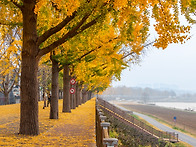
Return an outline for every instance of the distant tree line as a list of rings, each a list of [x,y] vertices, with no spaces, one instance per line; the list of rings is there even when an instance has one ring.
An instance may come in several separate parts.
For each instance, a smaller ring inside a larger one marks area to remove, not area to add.
[[[131,87],[122,86],[118,87],[110,87],[103,92],[103,96],[108,98],[110,97],[113,99],[123,99],[127,100],[130,99],[135,100],[139,100],[145,103],[149,101],[196,101],[196,93],[194,94],[187,93],[179,94],[175,94],[177,93],[173,90],[164,90],[154,89],[146,87],[147,88],[135,87]]]
[[[150,96],[166,96],[164,97],[172,96],[176,96],[176,93],[172,90],[161,90],[163,91],[159,90],[146,87],[148,88],[133,87],[129,87],[123,86],[121,87],[111,87],[106,90],[103,94],[108,95],[128,95],[137,96],[141,96],[145,94],[149,95]]]

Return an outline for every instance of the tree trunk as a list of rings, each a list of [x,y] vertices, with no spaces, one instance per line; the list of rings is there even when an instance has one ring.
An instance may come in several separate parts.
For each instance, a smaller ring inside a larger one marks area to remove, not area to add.
[[[71,104],[70,102],[71,108],[71,109],[75,109],[76,107],[76,85],[75,87],[76,84],[72,85],[70,87],[75,89],[75,93],[71,94],[70,95],[70,99],[71,101],[70,100]]]
[[[88,91],[88,100],[90,100],[92,96],[92,91]]]
[[[19,132],[20,134],[29,135],[37,135],[39,134],[38,113],[38,82],[37,78],[38,64],[39,59],[35,57],[38,53],[38,48],[36,44],[37,38],[36,26],[37,22],[37,17],[34,11],[36,1],[23,0],[23,12],[22,10],[23,15],[23,42],[22,55],[21,76],[21,101],[20,122],[20,128]]]
[[[70,106],[72,110],[73,108],[73,102],[74,98],[73,100],[74,95],[70,93]],[[71,84],[70,87],[71,88],[73,88]],[[70,79],[71,79],[71,78],[70,77]]]
[[[62,89],[59,91],[60,97],[58,98],[62,99],[63,98],[63,94]]]
[[[69,70],[69,66],[67,65],[64,66],[63,81],[63,108],[62,112],[71,112],[70,101],[70,92],[69,94],[70,86],[70,79]]]
[[[5,105],[9,104],[9,94],[8,90],[9,84],[9,74],[5,76],[4,89],[3,93],[4,91],[5,101]]]
[[[39,89],[40,86],[38,81],[38,87],[37,85],[38,91],[37,89],[38,97],[38,101],[41,101],[40,92],[40,87]]]
[[[43,98],[44,104],[43,108],[47,107],[46,106],[46,79],[45,70],[43,70],[42,79],[42,84],[43,88],[42,86],[43,90]]]
[[[80,99],[79,86],[76,82],[76,96],[75,94],[76,98],[76,106],[77,108],[80,104],[79,97]]]
[[[82,103],[82,88],[80,84],[79,89],[79,93],[78,91],[79,95],[79,105],[83,104]]]
[[[85,84],[84,87],[82,90],[82,103],[85,103],[87,100],[87,86]]]
[[[34,58],[32,58],[28,59],[27,57],[23,57],[22,67],[21,80],[21,109],[20,128],[20,134],[29,135],[37,135],[39,134],[38,115],[38,98],[37,93],[38,95],[37,89],[38,91],[37,84],[38,86],[37,77],[37,73],[38,61]]]
[[[12,90],[15,83],[15,81],[12,82],[13,79],[14,81],[15,77],[14,75],[10,80],[10,74],[9,73],[5,76],[3,76],[3,80],[2,87],[3,87],[2,92],[4,94],[5,100],[5,105],[10,104],[11,100],[9,96],[9,95]],[[12,101],[13,103],[13,100]]]
[[[83,87],[82,92],[82,103],[86,103],[85,102],[86,91]]]
[[[82,99],[81,92],[82,94],[81,85],[78,85],[78,83],[76,88],[77,90],[77,96],[78,106],[82,104]]]
[[[75,109],[76,107],[76,84],[73,84],[75,85],[71,85],[73,86],[71,87],[75,89],[75,93],[71,95],[74,95],[72,97],[73,101],[73,105],[72,109]]]
[[[84,97],[84,103],[86,103],[88,98],[88,91],[85,90]]]
[[[52,94],[50,108],[50,119],[58,119],[58,98],[59,92],[58,77],[59,74],[58,69],[58,62],[56,60],[52,59]]]
[[[9,104],[9,94],[5,88],[6,91],[4,91],[5,101],[5,105]]]
[[[43,94],[43,98],[44,104],[43,109],[45,109],[46,105],[46,96],[44,92]]]

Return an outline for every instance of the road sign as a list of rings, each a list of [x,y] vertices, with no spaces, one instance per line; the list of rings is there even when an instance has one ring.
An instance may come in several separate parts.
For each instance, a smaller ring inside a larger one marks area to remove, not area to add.
[[[75,89],[73,88],[72,88],[69,90],[70,94],[74,94],[75,93]]]
[[[174,121],[176,121],[177,117],[175,115],[174,117]]]
[[[71,79],[70,82],[71,85],[74,85],[76,83],[75,79]]]

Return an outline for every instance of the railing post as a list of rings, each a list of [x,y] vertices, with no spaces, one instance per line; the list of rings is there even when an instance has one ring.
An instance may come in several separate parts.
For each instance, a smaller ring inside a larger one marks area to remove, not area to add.
[[[105,122],[106,118],[106,116],[101,115],[100,118],[101,122]]]
[[[99,111],[99,116],[103,115],[103,112]]]
[[[135,124],[134,119],[135,119],[132,115],[133,120],[132,121],[133,124]]]
[[[118,139],[114,138],[105,138],[104,137],[103,142],[104,147],[117,147],[118,145]]]
[[[171,133],[169,131],[169,141],[171,141]]]
[[[162,134],[160,130],[159,133],[159,137],[162,138]]]
[[[109,129],[110,123],[108,122],[102,122],[101,125],[103,128],[103,138],[104,136],[103,141],[103,146],[106,147],[117,147],[118,145],[118,139],[114,138],[109,138]]]
[[[109,138],[109,129],[108,129],[110,125],[110,123],[108,122],[103,122],[102,121],[101,126],[103,129],[103,133],[104,133],[103,137],[105,138]]]
[[[102,132],[101,137],[102,137],[101,140],[102,138],[101,142],[102,140],[102,144],[104,147],[103,139],[105,138],[109,138],[109,133],[108,128],[110,125],[111,124],[107,122],[103,122],[100,124]]]
[[[176,134],[177,140],[178,143],[178,134]]]
[[[102,145],[102,132],[100,124],[100,120],[99,113],[100,111],[97,107],[96,112],[96,141],[97,147],[101,147]]]

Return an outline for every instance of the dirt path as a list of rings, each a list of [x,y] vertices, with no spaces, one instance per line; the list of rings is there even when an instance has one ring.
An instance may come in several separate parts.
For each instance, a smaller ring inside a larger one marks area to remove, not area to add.
[[[189,112],[173,109],[166,108],[155,106],[147,105],[129,104],[122,104],[120,105],[126,108],[126,109],[130,109],[134,111],[142,113],[151,115],[156,117],[162,120],[163,120],[171,125],[174,125],[174,117],[176,117],[176,126],[193,134],[196,135],[196,113],[194,112]]]

